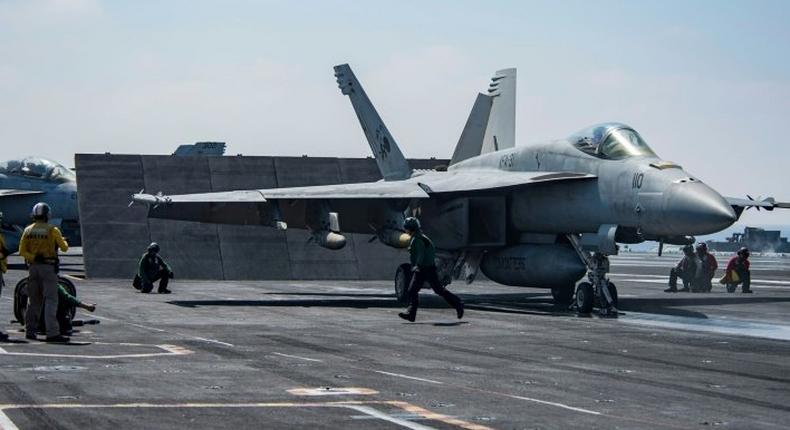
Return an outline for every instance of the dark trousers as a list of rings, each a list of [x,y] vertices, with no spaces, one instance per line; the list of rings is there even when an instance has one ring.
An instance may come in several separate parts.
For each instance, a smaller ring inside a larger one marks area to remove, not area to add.
[[[168,284],[170,277],[169,273],[165,269],[160,269],[154,277],[148,282],[142,282],[141,292],[145,293],[149,293],[153,288],[153,284],[157,281],[159,281],[158,292],[161,292],[167,289]]]
[[[691,286],[693,278],[693,275],[687,273],[683,271],[677,270],[676,268],[672,268],[670,272],[669,285],[672,289],[676,289],[677,285],[677,280],[679,277],[682,281],[684,289],[689,289]]]
[[[419,292],[425,282],[428,282],[435,293],[442,297],[449,305],[457,310],[461,305],[461,299],[446,289],[439,280],[436,268],[435,266],[422,268],[414,272],[407,292],[409,303],[407,313],[415,316],[419,305]]]
[[[750,270],[738,269],[736,267],[735,271],[740,279],[738,283],[728,283],[726,286],[728,292],[734,292],[737,288],[737,284],[742,284],[742,291],[750,291]]]

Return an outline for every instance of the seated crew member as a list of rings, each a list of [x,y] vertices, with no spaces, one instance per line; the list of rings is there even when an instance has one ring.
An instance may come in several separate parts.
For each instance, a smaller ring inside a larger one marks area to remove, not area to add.
[[[156,242],[152,242],[148,247],[146,252],[142,257],[139,264],[138,272],[133,282],[134,287],[144,293],[149,293],[153,288],[154,282],[159,281],[158,293],[163,294],[168,294],[172,292],[167,288],[169,280],[174,277],[173,271],[159,255],[160,247]]]
[[[670,272],[669,287],[665,292],[688,292],[696,277],[698,262],[697,256],[695,255],[693,245],[685,245],[683,249],[684,256]],[[677,289],[677,280],[679,277],[683,283],[683,288],[680,290]]]
[[[696,250],[698,259],[701,264],[699,272],[699,279],[697,287],[699,292],[710,292],[712,288],[712,280],[718,267],[717,259],[712,254],[708,252],[707,244],[703,242],[698,244]]]
[[[432,242],[421,230],[419,220],[413,217],[408,217],[404,222],[404,228],[412,237],[408,248],[412,269],[412,277],[407,292],[409,303],[406,311],[398,314],[402,318],[411,322],[415,322],[419,301],[419,292],[426,281],[430,284],[434,292],[444,298],[450,306],[456,309],[458,319],[463,318],[464,306],[461,299],[446,289],[439,280],[435,263],[435,249]]]
[[[742,293],[752,293],[750,286],[750,262],[748,259],[750,255],[748,248],[742,247],[728,262],[724,279],[724,282],[729,293],[735,292],[738,284],[742,284]]]

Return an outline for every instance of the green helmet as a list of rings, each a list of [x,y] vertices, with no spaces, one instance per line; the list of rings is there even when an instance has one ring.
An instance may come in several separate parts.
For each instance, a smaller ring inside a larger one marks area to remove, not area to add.
[[[410,231],[416,231],[420,230],[421,226],[419,221],[417,218],[413,217],[407,217],[404,221],[403,225],[405,230]]]

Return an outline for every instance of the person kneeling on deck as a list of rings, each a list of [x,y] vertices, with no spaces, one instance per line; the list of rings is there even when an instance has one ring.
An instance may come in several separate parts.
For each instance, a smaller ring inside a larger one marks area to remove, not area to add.
[[[68,342],[69,338],[61,335],[57,318],[58,298],[58,289],[57,266],[59,262],[57,252],[59,248],[63,252],[68,251],[68,245],[58,228],[49,224],[50,208],[46,203],[41,202],[34,205],[31,213],[34,223],[26,227],[21,236],[19,247],[19,252],[29,267],[29,274],[27,290],[28,298],[28,303],[25,315],[25,323],[26,339],[35,340],[40,316],[43,307],[46,326],[46,342]]]
[[[698,260],[701,265],[697,273],[698,275],[698,279],[696,283],[697,290],[692,289],[692,292],[710,292],[712,288],[712,280],[718,267],[717,259],[708,251],[707,244],[702,242],[697,245],[696,250]]]
[[[149,293],[153,288],[154,283],[159,279],[158,293],[163,294],[168,294],[172,292],[167,289],[169,280],[174,277],[173,272],[164,260],[158,254],[161,248],[156,242],[152,242],[148,247],[146,252],[140,260],[138,272],[133,282],[134,287],[144,293]]]
[[[435,248],[432,242],[421,230],[419,220],[413,217],[408,217],[404,222],[404,228],[412,237],[408,248],[412,270],[412,277],[407,292],[409,303],[406,311],[398,314],[402,318],[411,322],[415,322],[419,301],[419,292],[426,281],[430,284],[434,292],[446,300],[457,312],[457,318],[462,319],[464,311],[464,306],[461,299],[446,289],[439,280],[435,263]]]
[[[729,261],[727,265],[725,275],[720,282],[726,285],[727,292],[731,293],[735,292],[738,284],[742,284],[742,293],[752,293],[750,286],[750,263],[748,259],[750,255],[748,248],[742,247]]]
[[[699,262],[694,252],[694,249],[692,245],[685,245],[683,249],[684,256],[670,272],[669,287],[665,292],[688,292],[692,286],[692,284],[696,277],[697,269]],[[680,290],[677,289],[677,279],[681,277],[683,284],[683,288]]]
[[[72,327],[71,318],[69,318],[69,308],[72,306],[84,309],[90,312],[94,312],[96,308],[95,304],[82,302],[67,292],[65,288],[59,284],[58,289],[59,302],[58,304],[57,317],[61,335],[66,336],[71,335]]]

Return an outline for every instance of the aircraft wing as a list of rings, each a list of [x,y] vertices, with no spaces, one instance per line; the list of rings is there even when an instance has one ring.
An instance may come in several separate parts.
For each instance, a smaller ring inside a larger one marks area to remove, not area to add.
[[[34,190],[12,189],[0,189],[0,198],[7,197],[19,196],[34,195],[43,194],[43,191]]]
[[[594,179],[596,175],[568,172],[515,172],[496,170],[483,170],[477,171],[464,169],[457,172],[452,171],[445,173],[435,173],[412,178],[420,183],[429,194],[460,193],[494,190],[532,185],[544,182],[549,182],[569,180]]]
[[[173,195],[134,193],[132,201],[149,205],[148,217],[224,224],[263,225],[275,226],[279,220],[296,227],[304,225],[307,209],[328,201],[332,210],[340,213],[342,230],[348,232],[371,232],[369,217],[388,210],[405,210],[412,199],[426,199],[434,195],[487,192],[496,193],[509,188],[527,186],[547,182],[587,179],[595,179],[594,175],[564,172],[512,172],[496,170],[465,170],[456,172],[429,172],[405,180],[252,190]]]

